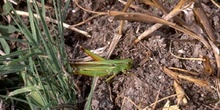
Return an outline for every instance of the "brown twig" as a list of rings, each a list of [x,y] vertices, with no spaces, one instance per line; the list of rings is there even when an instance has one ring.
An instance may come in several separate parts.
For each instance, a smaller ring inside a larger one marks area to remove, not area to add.
[[[78,23],[70,26],[73,27],[74,27],[82,25],[91,20],[97,17],[101,16],[101,14],[97,14],[93,16],[79,23]]]
[[[149,11],[135,5],[131,4],[130,3],[130,7],[137,10],[141,11],[150,15],[154,15],[153,14],[149,12]],[[122,0],[117,0],[120,2],[125,5],[128,3]]]
[[[210,1],[217,7],[220,8],[220,5],[218,4],[213,0]]]
[[[75,0],[75,4],[81,9],[87,12],[95,14],[99,14],[104,15],[105,14],[106,15],[108,13],[104,12],[98,12],[89,10],[85,8],[78,4],[78,0]]]
[[[157,102],[159,98],[160,90],[162,89],[159,89],[158,92],[158,94],[157,94],[155,102]],[[155,110],[157,103],[154,103],[153,110]]]

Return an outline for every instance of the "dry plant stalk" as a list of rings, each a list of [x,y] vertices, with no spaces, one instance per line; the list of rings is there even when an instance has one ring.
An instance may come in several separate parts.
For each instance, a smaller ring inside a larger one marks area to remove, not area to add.
[[[165,73],[170,77],[177,81],[178,82],[179,82],[178,79],[178,73],[171,70],[165,67],[163,67],[163,69],[164,73]]]
[[[167,15],[162,19],[164,19],[168,21],[169,20],[173,18],[174,17],[174,20],[179,22],[181,24],[186,27],[188,27],[184,21],[177,17],[175,17],[177,15],[183,10],[189,7],[192,3],[191,1],[185,0],[181,0],[173,10]],[[144,38],[148,35],[160,28],[163,24],[159,24],[159,21],[158,23],[154,25],[147,30],[138,37],[135,41],[135,43],[139,42],[140,40]],[[154,0],[154,4],[156,5],[153,5],[159,8],[166,13],[167,13],[170,11],[164,7],[159,1],[155,0]],[[144,1],[145,4],[149,3],[145,1],[147,0],[141,0]],[[153,3],[149,4],[150,5]]]
[[[188,81],[192,82],[199,86],[206,87],[210,86],[209,85],[209,83],[207,81],[199,79],[193,78],[193,77],[180,74],[177,76],[182,79],[184,79]]]
[[[208,73],[208,75],[212,75],[214,71],[212,66],[211,65],[210,60],[207,56],[203,56],[203,59],[205,59],[205,61],[203,61],[203,64],[205,73]]]
[[[82,6],[78,4],[78,0],[75,0],[75,2],[76,6],[77,6],[81,9],[86,12],[96,14],[91,17],[83,21],[73,25],[70,26],[73,27],[74,27],[84,24],[89,21],[97,17],[108,14],[104,12],[100,12],[92,11],[82,7]]]
[[[211,1],[216,7],[220,8],[220,5],[218,3],[217,4],[215,0],[211,0]]]
[[[158,94],[157,94],[155,102],[157,102],[159,98],[160,90],[162,89],[159,89],[158,92]],[[153,105],[152,109],[155,110],[157,103],[154,103],[154,107]]]
[[[149,12],[149,11],[135,5],[131,4],[130,7],[131,8],[141,11],[144,13],[146,13],[150,15],[154,15],[153,14]],[[117,0],[120,2],[125,5],[128,3],[122,0]]]
[[[145,110],[150,107],[154,105],[156,103],[158,103],[162,101],[167,100],[170,98],[178,96],[176,95],[178,94],[174,94],[169,96],[168,96],[158,100],[158,101],[153,102],[155,103],[149,104],[151,105],[146,107],[142,110]]]
[[[206,15],[206,14],[201,4],[201,1],[200,0],[196,0],[196,2],[195,2],[193,10],[196,16],[197,20],[202,26],[201,26],[212,42],[216,42],[217,37],[215,36],[214,31],[209,21],[207,16]]]
[[[157,4],[158,8],[159,8],[166,14],[170,13],[169,9],[164,6],[157,0],[153,0],[154,3]],[[179,17],[178,16],[174,16],[173,18],[175,22],[176,21],[177,22],[188,29],[191,29],[187,26],[189,25],[183,20]]]
[[[128,1],[122,11],[122,12],[126,12],[129,7],[134,0],[128,0]],[[122,35],[123,26],[124,24],[124,20],[121,20],[119,27],[119,29],[118,34],[121,35]]]
[[[79,23],[71,26],[72,27],[78,26],[83,24],[96,17],[103,15],[117,15],[121,13],[124,13],[124,11],[126,11],[133,0],[129,0],[129,3],[127,3],[123,10],[123,12],[114,12],[115,11],[111,12],[106,12],[108,13],[104,12],[98,12],[89,10],[85,8],[78,4],[78,0],[75,0],[75,4],[81,9],[87,12],[95,14],[97,14],[91,17],[86,20]],[[120,27],[119,30],[119,34],[115,34],[109,48],[107,52],[107,54],[106,58],[108,59],[112,53],[120,39],[122,35],[121,36],[123,25],[124,22],[122,20],[121,23],[119,27]]]
[[[132,103],[138,110],[149,110],[153,105],[154,107],[155,103],[158,103],[162,101],[167,100],[170,98],[178,96],[176,95],[178,94],[174,94],[169,96],[168,96],[161,99],[157,100],[153,103],[148,106],[144,107],[146,108],[141,108],[139,105],[135,104],[136,103],[132,101],[129,97],[121,96],[116,97],[116,101],[120,100],[119,99],[119,98],[123,98],[122,105],[125,103],[125,99]]]
[[[193,75],[198,75],[198,73],[197,72],[193,72],[188,70],[183,69],[174,67],[169,67],[169,69],[174,70],[180,71],[186,73]]]
[[[182,110],[178,108],[180,107],[177,105],[170,105],[170,101],[168,99],[167,101],[163,107],[162,110]]]
[[[91,13],[96,14],[96,15],[82,22],[75,25],[73,25],[70,27],[75,26],[81,25],[90,20],[101,15],[107,15],[114,16],[122,14],[126,13],[125,12],[129,7],[133,1],[134,0],[129,0],[126,4],[124,8],[121,12],[117,11],[108,11],[107,13],[105,12],[97,12],[89,10],[85,8],[84,8],[78,4],[78,0],[75,0],[75,4],[80,8],[85,11]],[[119,31],[118,34],[114,34],[114,36],[109,48],[107,52],[108,55],[105,57],[108,59],[115,48],[120,39],[122,35],[122,31],[124,23],[123,19],[120,23],[119,27]]]
[[[154,0],[137,0],[139,1],[146,4],[147,5],[153,6],[159,8],[157,4],[154,3]]]
[[[170,41],[169,51],[171,55],[179,59],[186,60],[194,60],[201,61],[205,61],[205,59],[201,58],[186,58],[178,56],[173,53],[171,47],[172,49],[172,42],[175,40],[171,40],[173,41]]]
[[[108,54],[107,58],[109,58],[115,48],[119,41],[122,35],[123,26],[124,24],[124,20],[121,20],[119,27],[118,33],[119,34],[115,33],[109,48],[107,52]],[[122,11],[122,12],[126,12],[126,11],[134,0],[129,0],[126,4]]]
[[[220,97],[220,79],[217,78],[215,84],[216,86],[216,90],[218,94],[219,99]]]
[[[154,6],[160,9],[165,13],[168,14],[170,12],[169,9],[164,6],[157,0],[149,1],[150,0],[145,1],[147,0],[138,0],[141,2],[146,3],[144,4]],[[176,16],[173,17],[174,21],[176,21],[177,22],[188,29],[190,29],[185,21],[183,21],[180,17]],[[154,16],[153,13],[149,12],[149,11],[139,7],[135,5],[131,4],[130,7],[137,10],[141,11],[150,15]],[[121,0],[117,0],[120,2],[124,4],[125,6],[126,3],[128,3]]]
[[[220,56],[218,47],[213,43],[216,43],[216,39],[217,39],[216,35],[215,35],[212,27],[201,4],[201,1],[197,0],[196,0],[195,4],[195,8],[193,10],[200,24],[201,24],[204,31],[207,35],[209,39],[208,40],[211,46],[215,56],[217,67],[217,77],[220,78]],[[206,59],[208,60],[204,62],[204,66],[206,71],[211,75],[214,71],[210,63],[209,59]],[[216,3],[212,1],[214,4]]]
[[[180,78],[194,83],[199,86],[206,87],[210,86],[209,85],[209,83],[207,81],[199,79],[193,78],[193,77],[180,74],[178,74],[178,73],[171,70],[165,67],[164,66],[163,70],[165,73],[179,83],[179,80],[178,79]]]
[[[219,78],[220,80],[220,51],[218,47],[210,40],[209,41],[209,42],[211,46],[214,53],[215,58],[217,66],[217,78]]]
[[[179,83],[177,83],[174,79],[174,86],[177,96],[177,105],[184,105],[188,103],[186,96],[185,98],[185,93],[183,89]]]
[[[141,108],[136,104],[135,105],[135,101],[134,103],[129,97],[124,97],[122,103],[122,107],[125,103],[125,99],[131,103],[137,108],[139,109],[137,110],[144,110]]]
[[[72,30],[84,35],[87,37],[91,37],[88,33],[82,30],[80,30],[76,28],[71,26],[71,25],[64,23],[63,24],[64,27]],[[16,10],[16,12],[18,15],[25,16],[29,16],[29,13],[27,12]],[[55,23],[58,24],[58,22],[61,22],[54,19],[52,19],[49,17],[45,17],[44,19],[49,22]],[[40,16],[36,14],[34,14],[34,17],[38,19],[40,19]]]
[[[118,20],[127,20],[132,21],[147,22],[164,24],[169,26],[177,30],[189,35],[195,39],[200,40],[198,41],[202,42],[209,50],[210,46],[206,40],[200,36],[199,36],[190,30],[188,30],[179,26],[174,23],[170,22],[160,18],[152,16],[147,14],[131,13],[119,13],[115,11],[114,10],[114,14],[113,12],[109,12],[110,16],[112,13],[113,17],[115,14],[115,18],[113,19]]]

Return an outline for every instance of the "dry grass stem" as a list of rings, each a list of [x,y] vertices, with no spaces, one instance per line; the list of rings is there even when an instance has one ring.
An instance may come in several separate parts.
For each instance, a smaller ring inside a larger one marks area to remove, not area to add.
[[[199,86],[206,87],[210,86],[209,85],[209,83],[207,81],[199,79],[194,78],[190,76],[183,75],[179,74],[178,77],[182,79],[184,79],[188,81],[192,82]]]
[[[91,37],[92,36],[88,34],[90,33],[85,32],[85,31],[77,29],[77,28],[71,26],[71,25],[64,23],[63,22],[63,27],[70,29],[79,33],[82,34],[87,37]],[[61,22],[59,21],[58,21],[49,17],[45,17],[45,21],[46,21],[58,24],[58,22]],[[27,12],[16,10],[16,12],[18,15],[25,16],[29,16],[29,13]],[[38,19],[40,19],[40,16],[36,14],[34,14],[34,17]]]
[[[148,106],[147,106],[144,108],[139,107],[138,105],[134,103],[131,99],[127,97],[123,97],[122,106],[125,102],[125,99],[129,101],[131,103],[139,110],[148,110],[157,103],[161,102],[162,101],[166,100],[170,98],[178,96],[176,95],[178,94],[174,94],[169,96],[168,96],[161,99],[157,100],[153,103]],[[122,96],[120,96],[115,99],[117,99],[121,97],[122,99]]]
[[[157,94],[155,102],[157,102],[159,98],[160,90],[159,88],[158,93],[159,94]],[[154,103],[153,110],[155,110],[157,103]]]
[[[184,105],[188,103],[186,96],[185,98],[185,93],[183,89],[179,83],[177,83],[174,79],[174,86],[176,94],[178,94],[177,97],[177,105]]]
[[[168,96],[161,99],[149,105],[152,106],[156,103],[158,103],[162,101],[166,100],[170,98],[178,96],[176,95],[178,94],[175,94]],[[145,107],[145,108],[149,108],[149,106]],[[147,109],[143,109],[145,110]]]
[[[217,7],[220,8],[220,5],[213,0],[210,1]]]
[[[172,49],[172,43],[173,41],[170,42],[169,50],[170,54],[175,57],[179,59],[186,60],[194,60],[201,61],[205,61],[205,59],[203,58],[186,58],[178,56],[173,53],[171,47]]]
[[[115,102],[118,103],[119,99],[119,98],[123,98],[122,103],[122,107],[123,109],[123,104],[124,106],[126,100],[133,104],[138,110],[145,110],[143,109],[136,104],[135,105],[135,101],[134,103],[129,97],[122,96],[118,96],[117,98],[116,96]]]
[[[89,10],[85,8],[78,4],[78,0],[74,0],[76,5],[81,9],[87,12],[95,14],[100,14],[103,15],[108,13],[102,12],[98,12]]]
[[[109,48],[107,52],[108,56],[107,54],[107,58],[109,58],[116,46],[120,39],[122,35],[115,33]]]
[[[74,27],[84,24],[89,21],[95,18],[103,15],[107,15],[107,13],[105,12],[100,12],[92,11],[82,7],[82,6],[78,4],[78,0],[75,0],[75,4],[81,9],[87,12],[92,13],[97,15],[94,15],[91,17],[79,23],[72,25],[70,26]]]
[[[164,6],[157,0],[153,0],[155,4],[157,4],[158,7],[166,14],[170,13],[169,9]],[[175,21],[182,25],[183,26],[188,29],[190,29],[187,23],[179,17],[177,16],[175,16],[173,17],[174,21]]]
[[[124,23],[124,20],[121,20],[118,31],[118,35],[117,33],[115,33],[109,48],[107,54],[108,52],[107,58],[109,58],[115,48],[119,41],[122,36],[123,27]],[[129,0],[126,4],[122,11],[122,12],[126,12],[129,7],[134,0]]]
[[[208,75],[212,75],[214,71],[214,70],[210,62],[210,60],[207,56],[203,56],[203,59],[205,59],[205,61],[203,61],[203,64],[205,73],[208,73]]]
[[[220,78],[220,51],[218,47],[210,40],[209,41],[209,42],[211,46],[214,53],[215,58],[217,66],[217,78]]]
[[[202,26],[200,26],[204,28],[203,29],[211,40],[211,41],[216,42],[217,37],[215,36],[214,31],[209,21],[208,17],[207,17],[205,12],[201,4],[201,1],[200,0],[196,0],[196,2],[195,2],[193,10],[196,16],[198,23],[199,21]]]
[[[182,0],[181,0],[173,10],[167,15],[162,19],[169,21],[167,20],[169,20],[173,18],[174,17],[175,17],[175,20],[179,21],[179,23],[187,25],[186,24],[186,23],[180,19],[176,17],[175,16],[178,15],[181,11],[187,7],[188,7],[188,3],[187,6],[182,6],[188,1]],[[160,24],[158,23],[154,25],[147,30],[139,36],[138,37],[135,41],[135,43],[139,42],[140,40],[144,38],[158,29],[162,26],[164,25],[162,24]],[[159,3],[159,2],[155,0],[156,5],[157,4],[156,6],[161,9],[165,12],[167,13],[169,12],[168,9],[167,9],[160,4],[162,3]],[[191,4],[190,2],[189,4]]]
[[[154,0],[138,0],[141,2],[147,5],[148,5],[159,8],[157,4],[154,3]]]
[[[115,16],[115,20],[127,20],[132,21],[147,22],[158,23],[167,25],[177,30],[189,35],[195,39],[196,39],[203,43],[205,46],[205,48],[206,46],[209,50],[210,46],[209,44],[203,37],[199,36],[190,30],[188,30],[179,26],[174,23],[167,21],[163,19],[152,16],[146,14],[132,13],[120,13],[122,14],[116,13],[119,14]]]
[[[193,72],[188,70],[183,69],[174,67],[168,67],[169,69],[174,70],[175,70],[186,73],[193,75],[198,75],[198,73],[197,72]]]
[[[131,4],[130,3],[130,7],[137,10],[141,11],[150,15],[154,15],[153,14],[149,12],[149,11],[135,5]],[[125,5],[126,4],[128,3],[122,0],[117,0],[120,2]]]
[[[161,109],[164,110],[182,110],[178,108],[180,107],[177,105],[170,105],[170,101],[168,99],[167,101],[163,108]]]
[[[93,19],[102,15],[107,15],[105,14],[97,14],[83,21],[73,25],[70,26],[73,27],[74,27],[82,25]]]
[[[163,69],[164,73],[165,73],[170,77],[172,78],[179,83],[179,79],[178,81],[179,78],[184,79],[188,81],[192,82],[199,86],[206,87],[210,86],[209,85],[209,83],[207,81],[199,79],[193,78],[193,77],[180,74],[178,74],[178,73],[171,70],[165,67]]]
[[[163,69],[164,73],[165,73],[170,77],[178,82],[179,82],[178,79],[178,73],[171,70],[165,67],[163,67]]]

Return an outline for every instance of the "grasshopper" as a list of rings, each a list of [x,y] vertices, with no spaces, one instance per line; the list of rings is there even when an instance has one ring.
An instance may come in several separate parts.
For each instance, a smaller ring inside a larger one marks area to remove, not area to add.
[[[97,55],[82,47],[81,48],[84,52],[95,60],[97,61],[83,62],[76,62],[71,64],[71,65],[75,70],[73,71],[77,74],[91,76],[95,77],[99,76],[103,76],[112,75],[107,80],[107,81],[114,77],[114,76],[120,72],[126,73],[126,70],[130,69],[132,64],[132,60],[131,59],[119,60],[106,60],[98,55]]]

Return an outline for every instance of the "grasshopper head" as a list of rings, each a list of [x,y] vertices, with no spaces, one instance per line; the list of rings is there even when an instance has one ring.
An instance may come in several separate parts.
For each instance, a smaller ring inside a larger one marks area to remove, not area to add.
[[[132,60],[131,59],[127,59],[123,61],[125,62],[121,64],[123,65],[120,66],[122,71],[125,70],[127,70],[131,68],[132,66]]]
[[[130,69],[132,66],[133,61],[131,59],[127,59],[127,67],[124,69]]]

